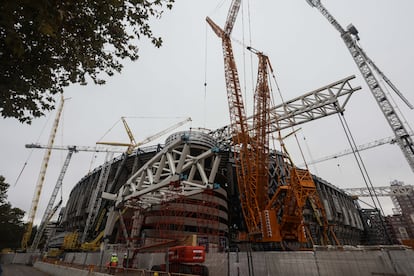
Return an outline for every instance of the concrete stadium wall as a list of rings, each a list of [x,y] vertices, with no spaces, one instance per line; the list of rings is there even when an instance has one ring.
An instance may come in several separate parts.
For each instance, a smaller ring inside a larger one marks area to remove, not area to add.
[[[30,264],[30,265],[40,258],[40,254],[38,253],[7,253],[5,254],[0,254],[0,263],[3,264]]]
[[[208,253],[204,264],[209,268],[209,275],[225,276],[232,275],[249,275],[249,271],[253,271],[255,275],[278,275],[329,276],[333,275],[340,276],[356,275],[360,276],[385,275],[405,276],[414,275],[414,250],[394,250],[390,249],[362,250],[356,250],[318,250],[310,252],[252,252],[250,255],[246,252],[216,253]],[[66,253],[63,262],[81,265],[104,265],[110,259],[110,253],[104,254],[98,253]],[[149,270],[152,266],[164,263],[165,257],[164,253],[137,254],[133,261],[134,267]],[[44,271],[53,275],[77,275],[67,267],[48,264],[36,261],[35,266]],[[0,259],[0,263],[13,263],[26,264],[35,258],[29,254],[16,253],[16,254],[3,254]],[[52,273],[49,269],[59,269],[59,273]]]
[[[249,270],[254,272],[254,275],[275,275],[332,276],[330,275],[340,276],[359,275],[357,276],[388,275],[407,275],[405,276],[414,275],[414,251],[410,250],[345,250],[341,251],[337,250],[330,250],[326,251],[302,252],[251,252],[251,267],[249,265],[247,252],[232,252],[228,254],[222,253],[208,254],[205,265],[209,268],[210,275],[218,275],[222,276],[233,275],[250,275]]]
[[[42,271],[51,275],[68,276],[74,276],[72,275],[81,276],[104,276],[109,274],[107,274],[96,272],[89,272],[91,271],[77,269],[65,266],[56,265],[48,263],[42,262],[36,262],[35,264],[34,262],[34,267]]]

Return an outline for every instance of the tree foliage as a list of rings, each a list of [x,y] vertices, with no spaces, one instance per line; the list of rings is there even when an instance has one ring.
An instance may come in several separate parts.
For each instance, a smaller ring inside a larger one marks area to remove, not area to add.
[[[9,184],[5,182],[5,178],[2,176],[0,176],[0,249],[7,248],[19,248],[22,237],[24,232],[25,226],[23,222],[24,211],[18,208],[13,208],[7,200],[7,191],[9,187]]]
[[[91,78],[97,85],[105,82],[102,76],[106,74],[110,76],[122,69],[121,61],[126,58],[133,60],[138,59],[138,51],[137,40],[145,36],[157,47],[161,47],[162,39],[154,35],[149,25],[151,18],[159,18],[165,8],[171,9],[175,0],[79,0],[75,1],[65,0],[20,0],[16,1],[0,1],[0,113],[2,117],[15,117],[21,122],[31,123],[32,119],[43,115],[45,111],[54,109],[54,94],[62,92],[64,87],[72,83],[86,84],[87,79]]]

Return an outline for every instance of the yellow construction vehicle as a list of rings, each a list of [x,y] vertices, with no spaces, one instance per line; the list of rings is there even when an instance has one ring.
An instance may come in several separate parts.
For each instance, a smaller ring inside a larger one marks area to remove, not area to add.
[[[104,231],[101,231],[97,237],[94,240],[90,242],[86,242],[80,245],[82,246],[80,247],[82,251],[97,251],[100,249],[101,241],[104,235]]]

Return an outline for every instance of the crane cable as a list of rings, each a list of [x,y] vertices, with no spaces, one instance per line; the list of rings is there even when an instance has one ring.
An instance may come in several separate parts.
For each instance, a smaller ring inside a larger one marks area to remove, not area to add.
[[[34,150],[33,147],[30,151],[28,156],[25,162],[24,163],[22,168],[17,178],[16,179],[14,184],[13,187],[17,187],[16,186],[23,172],[29,161]],[[36,141],[36,143],[39,143],[40,139],[44,132],[49,122],[51,117],[49,112],[49,116],[47,116],[47,119],[44,125],[43,126],[41,131]]]
[[[340,115],[338,114],[341,124],[349,144],[351,148],[356,161],[367,188],[369,192],[370,196],[373,201],[375,208],[378,208],[376,203],[374,199],[375,198],[383,214],[383,212],[382,207],[376,194],[370,177],[365,165],[363,161],[351,131],[343,114]]]
[[[203,112],[204,110],[203,118],[204,122],[203,127],[206,128],[206,110],[207,106],[206,104],[207,86],[207,74],[208,50],[208,46],[207,48],[208,42],[208,27],[209,27],[207,22],[205,22],[205,40],[204,67],[204,100],[203,98],[204,103]]]
[[[304,153],[300,144],[296,132],[298,131],[294,128],[293,124],[291,127],[292,133],[294,136],[300,152],[302,158],[305,164],[307,170],[309,170],[308,167],[307,163],[305,159]],[[271,75],[276,85],[278,93],[281,99],[281,102],[285,110],[285,112],[287,112],[285,103],[280,87],[278,83],[275,75],[271,67],[270,68]],[[292,164],[290,165],[294,165],[289,154],[290,153],[284,152],[289,155],[289,159]],[[279,135],[281,141],[280,132],[279,130],[279,132]]]
[[[362,158],[360,154],[353,136],[348,124],[343,113],[337,113],[349,144],[353,152],[356,161],[369,193],[372,201],[376,210],[380,210],[379,218],[385,234],[390,243],[391,239],[387,230],[383,217],[385,214],[383,210],[382,205],[376,193],[370,177],[367,170]],[[378,207],[377,205],[378,202]]]
[[[97,140],[100,141],[114,128],[118,123],[121,119],[118,119],[104,134],[100,139]]]

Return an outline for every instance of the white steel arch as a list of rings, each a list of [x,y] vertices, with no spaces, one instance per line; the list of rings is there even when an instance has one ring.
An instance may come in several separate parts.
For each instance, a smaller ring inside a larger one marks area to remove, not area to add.
[[[219,167],[220,161],[219,151],[211,137],[206,134],[197,132],[181,132],[173,141],[169,141],[165,147],[128,179],[124,185],[122,185],[116,194],[104,192],[101,196],[106,199],[115,201],[115,208],[121,208],[124,206],[146,209],[152,205],[172,200],[181,196],[190,196],[201,192],[206,189],[212,189],[219,186],[214,181]]]

